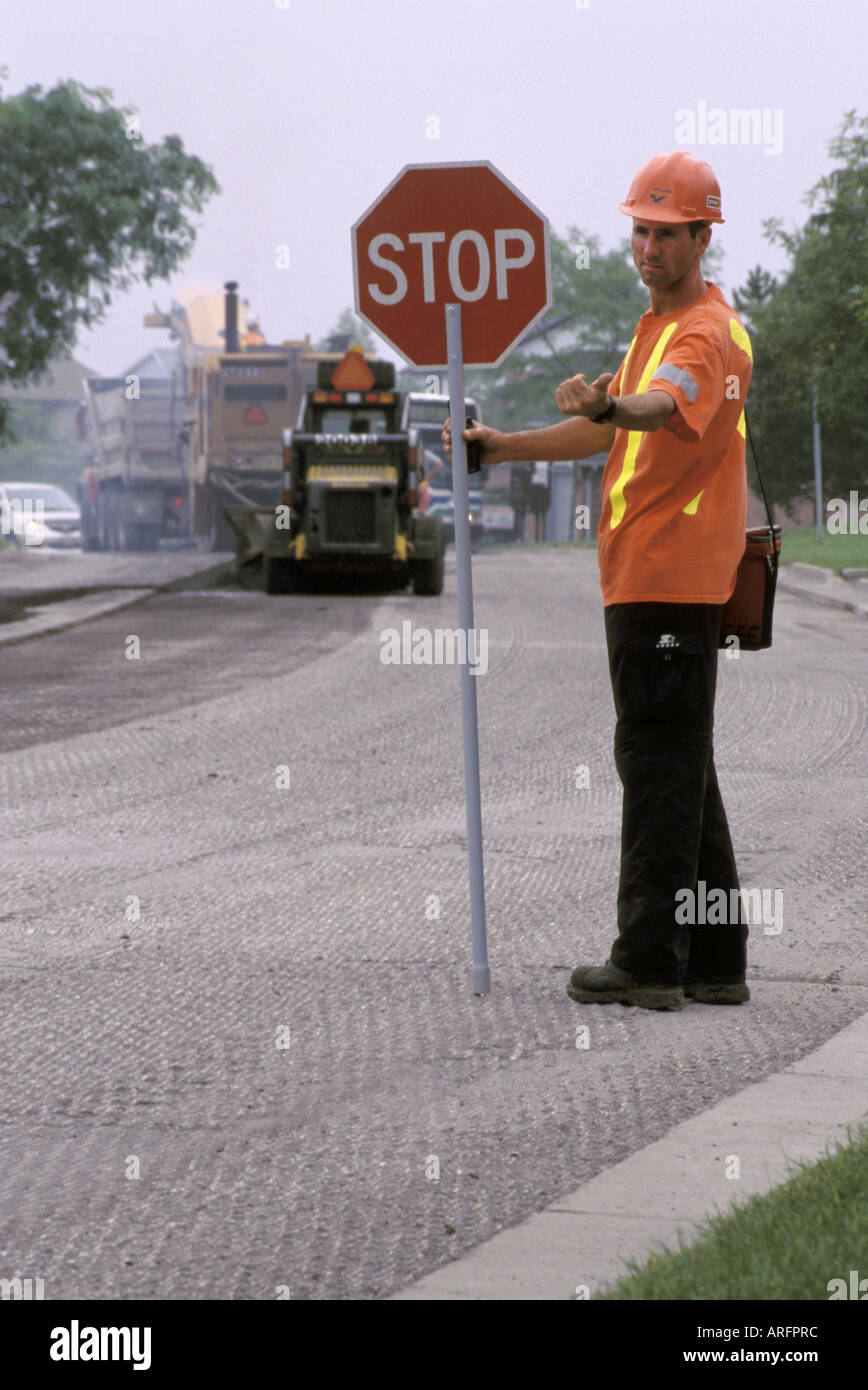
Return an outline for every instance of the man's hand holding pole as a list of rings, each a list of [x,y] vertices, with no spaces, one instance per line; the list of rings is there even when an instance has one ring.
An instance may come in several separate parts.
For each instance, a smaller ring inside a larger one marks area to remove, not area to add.
[[[474,422],[473,427],[462,431],[463,438],[468,442],[478,440],[480,444],[480,466],[493,466],[509,459],[505,447],[506,436],[493,428]],[[452,447],[451,422],[447,417],[441,436],[441,440],[447,455],[451,458]]]

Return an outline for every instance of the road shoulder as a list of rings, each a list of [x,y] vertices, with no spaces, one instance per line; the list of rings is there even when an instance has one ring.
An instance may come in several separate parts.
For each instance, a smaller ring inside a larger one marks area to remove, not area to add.
[[[777,584],[782,591],[823,605],[837,607],[868,618],[868,580],[862,578],[846,579],[831,569],[801,562],[793,562],[779,567]]]
[[[627,1260],[641,1261],[662,1244],[676,1249],[680,1237],[689,1242],[705,1219],[786,1181],[797,1163],[815,1161],[868,1115],[868,1015],[864,1015],[805,1058],[675,1127],[666,1137],[640,1150],[510,1230],[500,1233],[465,1257],[437,1270],[390,1297],[394,1300],[562,1300],[585,1288],[591,1297],[627,1271]]]

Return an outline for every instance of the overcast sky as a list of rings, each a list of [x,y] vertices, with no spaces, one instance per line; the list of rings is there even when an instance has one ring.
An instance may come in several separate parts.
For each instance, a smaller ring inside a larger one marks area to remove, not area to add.
[[[785,262],[762,238],[762,219],[781,215],[789,227],[805,221],[804,192],[830,165],[826,147],[848,108],[868,109],[865,61],[868,13],[864,0],[0,0],[0,62],[7,68],[6,93],[69,78],[113,90],[117,104],[136,107],[146,141],[173,133],[213,168],[223,192],[206,206],[194,251],[172,282],[139,287],[117,300],[102,327],[80,339],[78,357],[99,372],[112,374],[168,335],[140,325],[155,300],[162,309],[185,282],[237,280],[270,339],[324,335],[353,298],[349,228],[404,164],[488,159],[536,204],[558,233],[575,224],[614,246],[631,225],[618,209],[636,169],[652,155],[684,147],[709,161],[721,182],[725,223],[714,235],[725,250],[723,289],[739,285],[756,262],[778,270]],[[756,108],[766,116],[759,141],[714,143],[713,109]],[[289,269],[277,268],[279,246],[289,247]]]

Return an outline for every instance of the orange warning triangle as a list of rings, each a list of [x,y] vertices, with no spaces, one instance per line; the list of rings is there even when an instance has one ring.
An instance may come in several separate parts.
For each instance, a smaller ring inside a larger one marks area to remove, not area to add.
[[[364,350],[361,346],[352,345],[337,366],[332,378],[332,384],[336,390],[370,390],[376,380],[364,357]]]
[[[267,423],[268,418],[262,407],[258,403],[249,405],[242,418],[242,423],[247,424],[262,424]]]

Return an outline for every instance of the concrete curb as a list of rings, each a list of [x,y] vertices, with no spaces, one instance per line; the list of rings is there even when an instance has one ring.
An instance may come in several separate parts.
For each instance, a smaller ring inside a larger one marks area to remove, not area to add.
[[[7,645],[74,625],[137,602],[158,592],[170,593],[188,589],[198,589],[212,585],[215,581],[228,579],[234,569],[234,561],[224,558],[205,568],[155,584],[138,586],[118,584],[101,586],[88,591],[76,586],[58,590],[34,589],[17,589],[0,594],[0,603],[11,600],[20,609],[38,609],[26,618],[12,618],[0,624],[0,645]]]
[[[666,1137],[642,1149],[511,1230],[502,1232],[463,1258],[428,1275],[392,1296],[390,1300],[566,1300],[582,1285],[592,1297],[625,1272],[627,1259],[641,1261],[662,1244],[677,1249],[680,1235],[690,1241],[703,1221],[787,1180],[797,1163],[817,1161],[836,1141],[846,1140],[848,1128],[868,1120],[868,1013],[807,1057],[675,1127]],[[738,1159],[739,1179],[727,1177]],[[829,1270],[823,1283],[841,1273]]]
[[[868,582],[861,578],[845,579],[830,569],[801,562],[793,562],[779,567],[777,584],[781,591],[827,606],[833,606],[868,618]]]
[[[156,592],[153,588],[110,590],[44,604],[38,611],[21,620],[12,620],[0,626],[0,645],[8,645],[77,624],[138,602]]]

